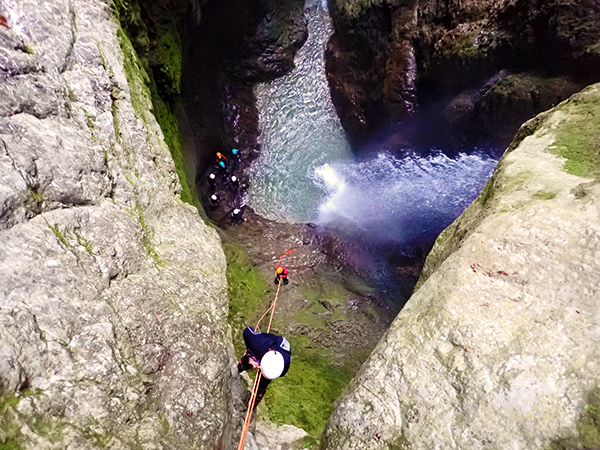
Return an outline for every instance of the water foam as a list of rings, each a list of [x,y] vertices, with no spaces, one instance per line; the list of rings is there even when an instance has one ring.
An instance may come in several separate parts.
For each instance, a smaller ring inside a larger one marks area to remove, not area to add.
[[[370,160],[358,162],[325,164],[315,169],[313,177],[314,182],[327,192],[327,197],[319,208],[318,224],[332,226],[352,236],[376,242],[395,242],[407,245],[413,242],[434,237],[455,219],[477,196],[489,178],[496,165],[496,160],[483,154],[461,154],[452,159],[440,152],[426,157],[414,156],[399,158],[386,154],[381,154]]]
[[[251,168],[251,206],[257,213],[272,220],[292,222],[307,222],[316,218],[317,211],[323,192],[314,185],[311,175],[316,167],[332,161],[351,158],[350,147],[332,102],[325,70],[324,52],[327,41],[333,30],[325,2],[311,0],[305,4],[307,8],[306,16],[309,34],[307,41],[296,55],[294,69],[291,73],[272,82],[257,85],[255,89],[259,114],[261,154]]]

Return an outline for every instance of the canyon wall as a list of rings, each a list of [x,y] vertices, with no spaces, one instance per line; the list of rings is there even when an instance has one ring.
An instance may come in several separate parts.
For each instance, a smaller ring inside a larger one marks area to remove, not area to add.
[[[600,368],[600,189],[600,157],[597,124],[600,119],[600,85],[596,84],[523,125],[481,195],[457,220],[440,235],[428,257],[417,289],[337,404],[324,434],[323,449],[500,449],[513,448],[542,449],[598,448],[600,437],[595,412],[599,406]]]
[[[216,231],[203,223],[196,208],[179,199],[182,189],[171,154],[153,114],[148,75],[116,17],[113,2],[88,0],[3,0],[0,9],[7,22],[0,29],[0,444],[13,448],[45,449],[50,448],[229,448],[237,437],[240,420],[234,407],[240,392],[227,318],[226,261]]]
[[[594,0],[571,2],[560,0],[545,2],[533,0],[472,1],[424,0],[331,0],[330,8],[336,32],[328,46],[328,74],[333,98],[343,124],[358,148],[382,132],[394,132],[410,137],[411,130],[428,144],[455,146],[488,143],[507,145],[523,122],[553,106],[589,84],[599,81],[600,55],[598,47],[600,7]]]

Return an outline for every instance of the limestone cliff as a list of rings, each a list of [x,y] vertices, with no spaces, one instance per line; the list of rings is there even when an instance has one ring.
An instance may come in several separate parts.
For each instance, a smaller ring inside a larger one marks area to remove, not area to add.
[[[324,434],[324,449],[497,449],[596,448],[600,443],[599,431],[586,435],[585,410],[600,385],[600,161],[597,124],[600,119],[600,85],[594,85],[523,126],[481,196],[438,239],[430,254],[419,287],[338,402]]]
[[[239,387],[232,373],[234,355],[226,322],[227,309],[225,260],[217,233],[202,222],[195,208],[179,200],[181,188],[172,158],[153,115],[146,75],[108,0],[3,0],[0,7],[9,27],[0,26],[0,445],[23,449],[162,448],[229,448],[232,434],[232,389]]]

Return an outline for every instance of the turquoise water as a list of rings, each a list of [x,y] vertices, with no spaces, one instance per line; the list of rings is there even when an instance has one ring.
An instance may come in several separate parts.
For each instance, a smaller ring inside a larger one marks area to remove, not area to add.
[[[295,58],[296,68],[291,74],[272,83],[259,85],[256,89],[260,119],[262,153],[251,169],[251,186],[248,199],[252,208],[263,217],[282,222],[311,222],[335,228],[348,236],[373,243],[410,245],[434,237],[455,219],[476,198],[495,168],[497,160],[481,152],[471,151],[451,158],[440,152],[427,152],[429,156],[410,155],[401,158],[384,153],[359,161],[355,161],[331,100],[324,67],[324,48],[332,30],[325,2],[306,4],[310,11],[306,14],[310,37]]]
[[[318,217],[318,206],[328,195],[314,180],[314,169],[324,164],[351,159],[350,147],[331,100],[324,65],[324,52],[327,40],[333,31],[324,1],[306,3],[309,37],[295,59],[295,68],[292,73],[273,82],[257,86],[255,90],[260,117],[259,121],[261,132],[260,142],[262,146],[261,155],[255,162],[251,170],[250,206],[259,214],[269,219],[286,222],[312,222]]]

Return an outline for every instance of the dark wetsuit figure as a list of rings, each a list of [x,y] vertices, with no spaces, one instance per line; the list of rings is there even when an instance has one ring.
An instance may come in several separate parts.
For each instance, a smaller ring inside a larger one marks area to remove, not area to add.
[[[238,373],[254,368],[250,363],[250,358],[254,358],[258,363],[269,350],[276,350],[282,354],[284,361],[284,369],[280,376],[284,376],[289,369],[291,361],[291,348],[289,342],[283,337],[269,333],[255,332],[252,327],[246,327],[243,332],[243,337],[247,350],[240,360],[237,367]],[[263,376],[260,380],[255,403],[255,408],[264,396],[268,386],[271,381]]]

